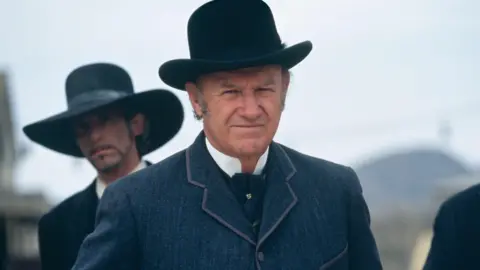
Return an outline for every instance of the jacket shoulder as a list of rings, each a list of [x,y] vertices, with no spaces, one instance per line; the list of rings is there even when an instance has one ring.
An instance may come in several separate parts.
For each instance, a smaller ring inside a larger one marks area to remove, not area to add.
[[[88,187],[81,191],[77,192],[70,196],[65,199],[55,206],[41,217],[39,221],[39,226],[49,226],[53,224],[59,224],[61,220],[67,217],[72,214],[74,209],[82,204],[89,195],[91,184]]]
[[[466,210],[472,206],[476,206],[478,201],[480,201],[480,184],[476,184],[457,193],[449,197],[447,200],[443,202],[441,208],[448,209],[462,209]]]
[[[159,162],[151,165],[141,170],[119,179],[107,187],[108,190],[121,190],[128,193],[133,190],[143,190],[151,188],[153,180],[156,184],[169,179],[179,179],[175,177],[182,172],[181,168],[185,168],[185,154],[186,150],[182,150]]]
[[[331,182],[339,183],[345,188],[361,192],[362,190],[357,174],[351,167],[302,153],[280,144],[279,145],[285,152],[299,172],[300,169],[309,173],[309,174],[318,176]]]

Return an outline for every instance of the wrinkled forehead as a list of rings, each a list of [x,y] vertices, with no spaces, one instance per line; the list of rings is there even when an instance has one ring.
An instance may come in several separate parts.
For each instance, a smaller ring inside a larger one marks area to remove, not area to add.
[[[265,66],[248,68],[231,71],[218,72],[205,75],[200,78],[199,81],[202,84],[206,83],[218,86],[225,87],[231,87],[245,84],[268,85],[274,84],[280,81],[282,73],[282,67],[274,65],[268,65],[270,66]]]

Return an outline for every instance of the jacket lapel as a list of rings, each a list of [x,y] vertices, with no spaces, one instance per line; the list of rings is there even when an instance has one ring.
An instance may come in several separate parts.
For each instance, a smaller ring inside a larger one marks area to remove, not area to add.
[[[263,204],[263,214],[258,237],[257,250],[274,231],[285,218],[291,210],[296,204],[298,199],[289,183],[290,179],[296,174],[296,169],[285,151],[279,144],[274,142],[271,144],[271,148],[268,159],[266,176],[267,180],[267,186]]]
[[[252,228],[244,214],[242,209],[238,202],[224,181],[222,173],[206,149],[204,132],[202,132],[191,146],[186,150],[186,161],[187,179],[190,184],[204,189],[202,205],[203,211],[224,226],[253,245],[257,244],[253,234]]]

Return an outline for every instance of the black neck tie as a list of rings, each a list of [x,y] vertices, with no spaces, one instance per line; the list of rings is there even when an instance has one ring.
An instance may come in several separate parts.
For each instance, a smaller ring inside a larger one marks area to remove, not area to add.
[[[243,173],[237,173],[231,177],[230,182],[233,192],[244,209],[245,214],[248,219],[252,224],[256,231],[261,218],[263,205],[263,198],[265,191],[265,186],[266,186],[264,177],[260,175],[255,175]]]

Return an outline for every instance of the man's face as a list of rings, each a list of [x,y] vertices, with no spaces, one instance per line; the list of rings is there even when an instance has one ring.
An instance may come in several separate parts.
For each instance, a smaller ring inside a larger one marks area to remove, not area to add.
[[[258,156],[264,153],[276,133],[283,108],[286,93],[289,83],[289,72],[283,72],[280,66],[266,66],[262,67],[238,70],[230,72],[220,72],[206,75],[201,78],[197,84],[187,83],[186,88],[196,114],[203,117],[204,130],[211,143],[218,149],[228,155],[239,158],[246,158]]]
[[[135,119],[128,121],[124,117],[123,113],[119,110],[109,108],[76,118],[73,125],[77,143],[83,154],[96,169],[98,172],[107,172],[122,165],[122,162],[126,160],[129,155],[138,155],[135,143],[135,136],[143,133],[143,125],[140,130]]]

